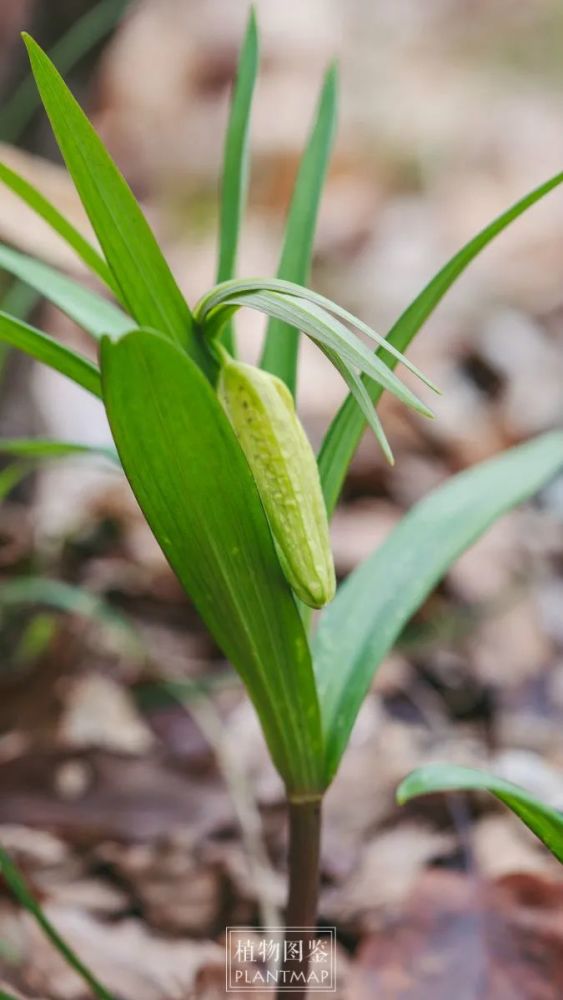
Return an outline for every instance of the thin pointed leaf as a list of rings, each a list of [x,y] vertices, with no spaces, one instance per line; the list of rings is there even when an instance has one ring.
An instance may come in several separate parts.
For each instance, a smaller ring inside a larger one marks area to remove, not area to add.
[[[563,434],[554,431],[458,475],[432,493],[412,509],[370,558],[354,571],[340,588],[334,601],[322,613],[313,644],[315,670],[327,747],[327,782],[333,777],[360,707],[378,666],[389,651],[406,623],[454,561],[505,511],[532,495],[563,467]]]
[[[9,888],[23,908],[28,911],[62,957],[68,966],[72,968],[99,1000],[114,1000],[111,994],[99,981],[91,971],[81,960],[52,924],[33,895],[24,878],[4,848],[0,847],[0,872]]]
[[[217,306],[225,304],[236,294],[260,291],[280,292],[320,307],[326,312],[345,321],[369,338],[375,341],[383,350],[391,355],[434,391],[439,393],[439,389],[433,383],[418,367],[383,337],[351,313],[326,297],[294,282],[275,278],[250,278],[227,281],[216,286],[203,296],[196,306],[194,313],[200,321],[204,321],[206,316],[212,311],[216,311]],[[283,324],[279,330],[282,337],[287,325]]]
[[[123,15],[129,0],[101,0],[80,17],[74,20],[69,28],[53,45],[49,51],[49,56],[61,73],[67,73],[108,34]],[[28,74],[0,110],[0,140],[14,144],[28,125],[40,103],[32,76]]]
[[[325,349],[325,352],[333,364],[341,374],[353,395],[367,422],[374,434],[389,464],[394,466],[394,457],[382,424],[361,378],[356,371],[345,364],[338,355]]]
[[[206,356],[193,331],[192,316],[149,226],[127,183],[115,165],[97,134],[48,57],[28,35],[24,35],[35,79],[59,147],[121,293],[121,297],[131,315],[139,322],[153,326],[169,338],[185,347],[200,364],[207,365]]]
[[[305,285],[309,279],[314,239],[321,197],[325,181],[336,128],[336,105],[338,84],[336,66],[332,65],[326,74],[316,111],[312,129],[300,165],[288,214],[281,257],[277,277]],[[271,319],[268,325],[261,366],[284,380],[294,396],[296,391],[299,330],[277,319]]]
[[[187,355],[155,333],[137,330],[115,342],[102,341],[102,373],[105,403],[115,442],[127,476],[145,516],[170,563],[215,638],[242,677],[259,714],[274,761],[292,792],[318,790],[322,760],[320,720],[309,650],[297,608],[278,561],[267,520],[250,470],[227,418],[211,386]]]
[[[5,500],[16,486],[32,471],[32,465],[28,462],[14,462],[0,470],[0,501]]]
[[[239,61],[225,142],[220,211],[220,236],[217,281],[221,282],[235,277],[238,242],[241,220],[245,209],[248,185],[248,144],[251,109],[258,67],[258,37],[255,10],[251,8],[248,23]],[[230,323],[223,333],[223,343],[232,355],[235,350],[234,332]]]
[[[71,379],[96,396],[101,396],[101,390],[99,370],[92,362],[61,344],[48,335],[27,324],[0,311],[0,340],[19,349]]]
[[[426,416],[432,417],[431,411],[393,373],[377,354],[373,354],[345,325],[315,304],[276,291],[259,291],[229,296],[224,305],[209,314],[213,322],[219,309],[229,310],[233,304],[253,308],[298,328],[324,347],[338,354],[344,362],[372,376],[406,405]]]
[[[387,338],[400,352],[404,352],[416,334],[452,285],[467,267],[492,240],[529,208],[561,184],[563,180],[563,172],[553,177],[520,200],[486,227],[464,246],[442,269],[413,301],[393,326]],[[327,509],[331,515],[336,505],[347,471],[364,429],[365,422],[355,403],[354,397],[350,395],[343,404],[330,426],[319,454],[319,468]],[[368,379],[365,384],[375,405],[380,400],[381,388]],[[389,367],[395,367],[395,360],[387,358],[385,362]]]
[[[99,339],[104,333],[118,336],[132,328],[134,322],[117,307],[98,294],[87,289],[47,264],[0,244],[0,269],[4,269],[32,287],[61,310],[95,338]]]
[[[417,769],[407,776],[398,788],[397,797],[399,804],[403,804],[413,798],[438,792],[462,790],[488,791],[512,810],[544,844],[559,861],[563,863],[563,813],[548,806],[538,800],[523,789],[509,782],[479,770],[446,764],[432,764]]]
[[[94,273],[109,287],[115,292],[116,286],[113,277],[107,263],[99,253],[65,217],[28,181],[5,164],[0,162],[0,181],[6,186],[52,228],[74,251],[90,270]]]
[[[109,446],[101,446],[56,440],[11,438],[0,438],[0,454],[13,455],[24,458],[63,458],[82,455],[105,458],[115,464],[120,465],[116,450]]]

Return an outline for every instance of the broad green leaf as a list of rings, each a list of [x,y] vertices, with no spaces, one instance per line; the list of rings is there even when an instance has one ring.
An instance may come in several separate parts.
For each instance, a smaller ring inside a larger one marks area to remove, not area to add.
[[[104,334],[119,335],[130,330],[135,323],[117,307],[98,294],[87,289],[55,269],[33,258],[0,244],[0,269],[4,269],[32,287],[61,310],[97,340]]]
[[[436,392],[440,392],[429,378],[385,338],[344,308],[322,295],[294,282],[277,278],[251,278],[226,281],[214,287],[201,298],[194,309],[194,314],[199,322],[205,323],[207,317],[212,311],[216,314],[218,306],[226,306],[232,298],[243,293],[262,291],[283,293],[294,297],[298,300],[318,306],[330,314],[341,319],[369,338],[373,340],[383,349],[406,367],[430,388]],[[279,333],[283,336],[286,325],[282,324]]]
[[[48,335],[27,324],[0,311],[0,341],[19,349],[71,379],[96,396],[101,396],[101,391],[99,370],[92,362],[61,344]]]
[[[107,35],[123,15],[129,0],[101,0],[79,17],[74,19],[70,27],[54,44],[49,52],[49,56],[61,73],[67,73]],[[27,75],[0,110],[0,140],[15,144],[29,123],[40,103],[32,76]]]
[[[281,570],[256,486],[231,426],[211,386],[188,356],[156,333],[138,330],[114,342],[102,341],[102,374],[104,398],[115,442],[127,476],[145,516],[167,558],[219,645],[239,672],[257,709],[273,758],[292,794],[319,789],[322,754],[319,711],[308,645],[296,604]]]
[[[301,161],[289,210],[280,262],[277,277],[305,285],[309,279],[314,239],[321,196],[325,181],[336,127],[337,71],[334,65],[327,71],[315,115],[312,130]],[[268,325],[261,366],[284,380],[294,395],[297,381],[298,329],[277,319],[271,319]]]
[[[511,223],[537,202],[563,182],[563,172],[556,175],[521,199],[468,242],[441,270],[414,300],[396,322],[387,336],[388,341],[401,352],[405,350],[454,282],[486,246]],[[343,404],[330,426],[320,451],[318,459],[322,485],[329,514],[334,510],[350,463],[365,427],[365,420],[351,394]],[[375,405],[381,397],[381,387],[367,379],[366,385]],[[385,362],[391,369],[397,362],[392,358],[386,358]]]
[[[54,927],[33,895],[26,881],[6,850],[0,846],[0,873],[7,885],[22,907],[28,911],[66,963],[70,966],[85,983],[98,1000],[115,1000],[110,993],[84,963]]]
[[[101,446],[56,440],[9,438],[0,438],[0,454],[14,455],[23,458],[63,458],[82,455],[104,458],[119,466],[119,460],[115,449],[110,446]]]
[[[327,782],[333,777],[360,707],[377,668],[394,643],[404,626],[454,561],[504,512],[532,495],[563,467],[563,433],[551,432],[455,476],[415,506],[404,518],[372,556],[354,571],[340,588],[334,601],[323,611],[313,643],[314,664],[327,749],[326,772]]]
[[[258,66],[258,37],[255,10],[251,7],[246,33],[241,51],[225,142],[220,209],[219,257],[216,281],[221,282],[235,277],[238,240],[242,217],[245,209],[248,185],[248,144],[251,109]],[[223,342],[230,353],[234,353],[235,347],[234,332],[230,323],[223,333]]]
[[[431,411],[399,380],[378,355],[371,352],[343,323],[316,304],[276,291],[265,290],[229,296],[224,305],[209,313],[214,333],[217,326],[217,316],[223,309],[228,316],[233,305],[253,308],[270,316],[280,319],[286,324],[295,326],[310,337],[315,342],[337,355],[347,364],[369,374],[391,392],[406,405],[427,416],[432,416]],[[199,319],[200,313],[195,311]]]
[[[404,779],[397,792],[398,803],[403,804],[415,797],[444,791],[467,790],[484,790],[489,792],[511,809],[545,845],[558,860],[563,863],[563,813],[550,807],[539,801],[523,789],[505,780],[475,769],[446,764],[431,764],[415,770]]]
[[[110,289],[115,290],[116,286],[110,270],[105,260],[98,252],[66,218],[29,182],[6,165],[0,162],[0,181],[22,200],[56,232],[75,252],[91,271],[97,275]]]
[[[191,314],[150,228],[126,181],[113,162],[100,139],[48,57],[28,35],[24,35],[37,85],[59,147],[121,293],[120,297],[138,323],[153,326],[174,341],[186,347],[199,364],[206,365],[206,356],[194,333]]]

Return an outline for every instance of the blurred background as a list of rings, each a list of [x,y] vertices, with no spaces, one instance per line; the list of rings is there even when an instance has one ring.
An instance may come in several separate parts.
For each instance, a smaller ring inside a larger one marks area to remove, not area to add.
[[[123,480],[100,462],[78,460],[40,464],[2,461],[0,488],[0,842],[11,850],[58,927],[122,1000],[177,1000],[224,995],[222,937],[226,925],[274,922],[283,903],[285,834],[282,790],[239,682],[205,632],[156,546]],[[533,503],[507,516],[458,562],[420,612],[380,671],[326,806],[320,922],[338,927],[341,997],[421,1000],[477,997],[487,968],[490,1000],[557,1000],[563,988],[563,890],[555,862],[513,818],[486,800],[426,799],[400,811],[394,804],[394,787],[412,767],[434,758],[489,767],[563,808],[563,483],[558,482]],[[341,70],[340,128],[318,228],[312,285],[384,332],[435,271],[492,217],[563,166],[563,9],[559,0],[356,0],[258,1],[263,61],[253,116],[250,201],[241,246],[240,274],[269,276],[276,270],[288,200],[325,67],[336,56]],[[139,197],[187,297],[192,304],[214,281],[218,182],[229,95],[248,8],[243,0],[0,0],[0,159],[26,176],[87,234],[88,226],[36,98],[19,33],[25,29],[50,51]],[[398,463],[388,468],[370,435],[362,441],[334,522],[333,543],[341,579],[383,539],[405,510],[449,475],[561,422],[563,414],[563,194],[555,192],[500,237],[464,275],[417,338],[410,356],[443,390],[430,423],[385,398],[381,410]],[[110,436],[100,404],[70,383],[13,351],[0,353],[0,433],[106,443]],[[0,894],[0,977],[26,999],[81,1000],[85,991],[6,893]],[[6,189],[0,189],[0,240],[89,280],[65,245]],[[298,404],[316,446],[345,393],[338,378],[308,343],[304,345]],[[27,288],[0,272],[1,305],[87,352],[81,331]],[[239,326],[245,356],[256,358],[263,329],[257,317],[242,314]]]

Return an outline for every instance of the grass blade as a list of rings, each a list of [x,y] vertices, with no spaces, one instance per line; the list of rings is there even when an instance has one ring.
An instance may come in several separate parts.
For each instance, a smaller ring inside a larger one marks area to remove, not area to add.
[[[75,252],[88,268],[95,274],[114,292],[118,291],[111,272],[104,258],[58,210],[40,191],[24,178],[5,164],[0,162],[0,182],[6,186],[53,229]]]
[[[478,770],[447,764],[432,764],[417,769],[407,776],[397,790],[397,799],[400,805],[419,796],[441,792],[464,790],[486,790],[510,808],[543,843],[559,861],[563,863],[563,813],[552,808],[539,801],[523,789],[509,782]]]
[[[391,648],[404,626],[456,558],[467,548],[502,514],[537,491],[563,467],[563,433],[552,432],[455,476],[415,506],[374,553],[352,573],[340,588],[333,602],[322,613],[313,643],[314,663],[327,746],[327,782],[333,777],[359,709],[379,664]]]
[[[120,297],[135,320],[160,330],[165,336],[185,347],[199,364],[206,365],[206,356],[194,333],[191,313],[162,254],[154,236],[133,194],[93,128],[47,56],[29,36],[24,35],[37,85],[59,147],[121,293]]]
[[[258,67],[258,37],[255,11],[252,7],[240,56],[225,143],[221,193],[220,214],[219,257],[216,281],[222,282],[235,276],[239,233],[246,202],[248,185],[248,144],[251,109]],[[223,332],[223,343],[232,355],[235,350],[234,331],[230,323]]]
[[[42,908],[34,897],[22,875],[4,848],[0,847],[0,871],[6,883],[23,908],[31,915],[69,967],[73,969],[99,1000],[114,1000],[113,996],[98,980],[95,976],[83,963],[71,947],[61,936],[45,914]]]
[[[100,338],[104,333],[118,336],[133,328],[134,321],[114,305],[96,293],[85,288],[59,271],[40,261],[0,244],[0,269],[4,269],[33,288],[56,306],[96,339]]]
[[[101,397],[100,373],[98,369],[92,362],[61,344],[53,338],[31,326],[0,311],[0,340],[27,353],[37,360],[60,372],[96,396]]]
[[[559,173],[535,189],[494,220],[463,247],[441,270],[414,300],[396,322],[388,335],[389,342],[400,351],[404,351],[451,286],[467,267],[492,240],[529,208],[557,187],[563,182],[563,173]],[[331,515],[335,507],[350,463],[365,427],[365,420],[355,403],[354,397],[350,395],[342,406],[330,426],[320,451],[318,461],[327,509]],[[381,395],[380,387],[367,379],[366,386],[373,402],[377,404]],[[388,357],[385,362],[390,367],[394,367],[396,362]]]
[[[61,73],[67,73],[108,34],[123,15],[129,0],[102,0],[81,17],[74,21],[68,31],[57,40],[50,50],[49,55]],[[0,140],[14,144],[30,122],[40,103],[32,76],[28,75],[18,86],[9,100],[5,101],[0,113]]]
[[[102,344],[102,374],[104,398],[114,438],[125,472],[148,522],[166,556],[215,639],[241,675],[258,712],[275,763],[292,793],[317,790],[322,766],[320,719],[309,649],[298,610],[278,561],[267,520],[250,469],[216,394],[190,357],[157,334],[139,329],[115,342],[105,339]]]
[[[325,181],[336,128],[336,109],[338,82],[336,66],[332,65],[327,72],[319,100],[311,133],[301,161],[289,210],[280,262],[277,277],[305,285],[309,279],[314,239],[321,196]],[[296,389],[299,330],[277,319],[271,319],[267,329],[261,366],[284,380],[294,395]]]
[[[104,458],[119,466],[119,461],[116,451],[110,446],[97,446],[79,443],[55,440],[11,438],[0,438],[0,454],[17,456],[23,458],[63,458],[82,455]]]

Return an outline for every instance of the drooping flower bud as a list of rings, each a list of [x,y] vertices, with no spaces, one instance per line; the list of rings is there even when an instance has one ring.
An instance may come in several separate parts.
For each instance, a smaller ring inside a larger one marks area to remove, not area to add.
[[[329,536],[328,521],[315,458],[310,444],[296,413],[292,396],[284,383],[277,377],[247,364],[229,358],[221,368],[218,385],[218,394],[237,436],[255,479],[270,525],[285,576],[298,597],[309,606],[319,609],[333,598],[335,591],[335,574]]]

